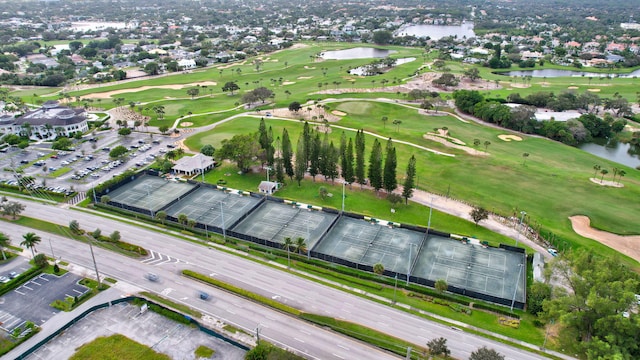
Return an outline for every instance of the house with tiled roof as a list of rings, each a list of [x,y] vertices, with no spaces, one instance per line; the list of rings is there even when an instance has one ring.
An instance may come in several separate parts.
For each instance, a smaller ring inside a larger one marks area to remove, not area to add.
[[[44,103],[41,108],[30,111],[16,118],[12,117],[6,117],[0,118],[0,136],[7,134],[22,134],[29,129],[31,133],[31,138],[35,140],[42,139],[52,139],[59,135],[70,137],[74,134],[79,131],[83,133],[88,131],[88,127],[86,111],[80,107],[75,109],[59,105],[58,101],[51,100]]]

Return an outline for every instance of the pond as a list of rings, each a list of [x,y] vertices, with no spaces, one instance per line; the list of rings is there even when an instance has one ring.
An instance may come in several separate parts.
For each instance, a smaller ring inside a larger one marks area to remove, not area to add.
[[[451,36],[458,38],[458,39],[475,37],[475,32],[473,31],[474,25],[472,22],[464,22],[460,25],[455,26],[449,25],[412,25],[404,26],[397,30],[393,35],[400,36],[428,37],[432,40],[438,40],[444,37]]]
[[[497,72],[495,74],[507,76],[531,76],[535,78],[574,77],[590,77],[597,78],[610,76],[608,73],[597,73],[580,71],[549,69],[543,69],[539,70],[523,70],[519,71]],[[633,72],[625,74],[610,74],[614,77],[625,78],[632,78],[640,75],[640,69]]]
[[[370,65],[367,65],[359,67],[349,70],[349,74],[359,76],[366,76],[375,75],[378,73],[372,73],[372,71],[370,71],[374,68]],[[395,66],[401,65],[416,60],[415,56],[408,58],[404,58],[396,59],[396,61],[394,65]]]
[[[580,145],[579,148],[596,156],[606,159],[634,168],[640,166],[640,147],[632,145],[628,143],[622,143],[611,139],[608,143],[588,143]]]
[[[337,60],[362,59],[371,58],[384,58],[397,51],[391,50],[373,48],[357,47],[355,48],[340,50],[330,51],[326,51],[320,54],[320,57],[324,59]]]

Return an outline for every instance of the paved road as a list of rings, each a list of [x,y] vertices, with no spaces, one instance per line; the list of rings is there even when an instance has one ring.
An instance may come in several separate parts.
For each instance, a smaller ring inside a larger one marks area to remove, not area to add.
[[[162,265],[150,266],[137,259],[128,258],[109,251],[93,247],[101,276],[108,276],[136,285],[139,289],[157,293],[212,315],[216,318],[252,333],[259,327],[261,337],[314,359],[396,359],[396,357],[361,343],[320,328],[228,293],[201,284],[179,275],[185,264],[180,262],[166,262]],[[55,255],[84,269],[80,271],[89,276],[94,274],[88,245],[54,235],[46,235],[46,240],[51,239]],[[2,230],[13,239],[17,239],[29,229],[13,224],[7,224]],[[153,272],[159,275],[160,280],[156,282],[147,281],[144,276],[148,272]],[[205,290],[212,296],[206,301],[199,299],[197,295],[199,290]],[[188,266],[193,270],[204,272],[209,270],[198,266]],[[43,247],[40,252],[50,253]],[[57,322],[54,316],[51,322]]]
[[[305,311],[338,318],[360,323],[414,343],[423,345],[429,340],[436,337],[445,337],[454,357],[467,359],[471,352],[482,346],[487,346],[495,349],[510,359],[528,360],[542,358],[537,355],[477,336],[462,332],[351,294],[338,290],[232,255],[151,231],[90,214],[47,205],[28,203],[25,215],[65,225],[72,219],[78,220],[82,228],[91,231],[98,227],[105,233],[118,229],[124,240],[164,254],[168,254],[182,262],[171,262],[158,266],[146,265],[139,261],[134,262],[124,257],[116,257],[106,265],[101,264],[103,255],[99,255],[100,266],[107,269],[119,278],[134,279],[149,271],[157,272],[168,281],[181,269],[188,268],[211,275],[222,280],[275,299]],[[293,348],[304,349],[305,343],[297,342],[282,333],[285,344]],[[176,286],[171,279],[171,286],[148,284],[152,290],[161,292]],[[86,266],[85,255],[71,252],[68,256]],[[255,319],[263,309],[259,308],[247,319]],[[269,336],[273,330],[281,335],[278,327],[269,327]],[[53,245],[54,251],[58,248],[57,239]],[[236,314],[243,310],[238,308]]]

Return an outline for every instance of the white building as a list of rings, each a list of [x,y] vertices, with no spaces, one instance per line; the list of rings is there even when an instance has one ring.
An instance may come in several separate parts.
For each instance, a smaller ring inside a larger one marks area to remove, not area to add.
[[[51,100],[44,103],[41,108],[30,111],[19,117],[0,117],[0,136],[7,134],[21,134],[27,129],[26,124],[29,126],[31,133],[31,139],[37,140],[42,139],[52,139],[59,135],[70,137],[75,133],[79,131],[83,133],[88,131],[87,117],[84,109],[80,108],[74,109],[62,106],[56,101]]]
[[[183,70],[192,69],[196,68],[196,65],[195,60],[191,59],[182,59],[184,60],[179,60],[177,63],[179,68]]]

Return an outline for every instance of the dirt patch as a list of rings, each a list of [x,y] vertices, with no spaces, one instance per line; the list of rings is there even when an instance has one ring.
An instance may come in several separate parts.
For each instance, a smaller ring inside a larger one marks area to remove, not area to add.
[[[485,152],[466,146],[464,142],[458,139],[447,136],[443,136],[438,134],[432,133],[427,133],[423,135],[423,138],[437,142],[442,144],[447,147],[459,149],[464,151],[471,155],[478,156],[487,156],[490,154]]]
[[[602,90],[598,88],[590,88],[588,89],[587,90],[587,91],[592,92],[599,92]]]
[[[514,135],[500,134],[502,135],[498,135],[498,138],[506,142],[515,141],[522,141],[522,139],[520,136]]]
[[[590,181],[594,183],[602,186],[615,187],[620,188],[624,187],[624,185],[618,182],[611,181],[598,179],[599,178],[590,178]]]
[[[335,110],[334,109],[331,113],[337,116],[346,116],[347,114],[341,111]]]
[[[180,126],[184,127],[188,127],[193,125],[193,123],[191,122],[180,122]]]
[[[291,85],[296,83],[297,82],[285,81],[281,84],[284,85]]]
[[[274,117],[286,118],[302,120],[308,121],[323,122],[325,119],[329,122],[338,122],[341,118],[331,113],[327,112],[321,107],[319,108],[314,106],[311,111],[306,110],[306,108],[301,110],[297,112],[293,112],[286,108],[276,108],[271,111]],[[319,119],[321,114],[325,118]],[[315,120],[312,118],[315,116]]]
[[[628,256],[640,262],[640,235],[624,236],[619,235],[595,229],[590,226],[590,219],[586,216],[578,215],[576,216],[569,217],[574,231],[581,236],[595,240]]]

